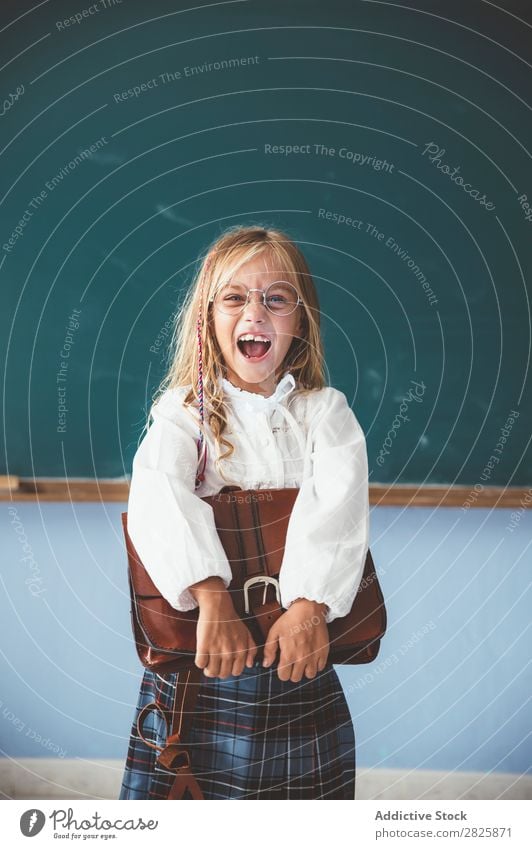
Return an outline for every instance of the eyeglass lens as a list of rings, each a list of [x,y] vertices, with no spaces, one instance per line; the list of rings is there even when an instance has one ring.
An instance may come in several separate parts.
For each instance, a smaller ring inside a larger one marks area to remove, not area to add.
[[[298,304],[298,294],[296,288],[286,281],[278,281],[271,284],[266,290],[263,296],[263,301],[272,313],[280,315],[287,315],[294,311]],[[217,309],[227,314],[236,314],[242,311],[248,301],[249,291],[243,284],[235,283],[229,283],[221,288],[215,296],[214,303]],[[257,291],[256,296],[261,297],[261,293]]]

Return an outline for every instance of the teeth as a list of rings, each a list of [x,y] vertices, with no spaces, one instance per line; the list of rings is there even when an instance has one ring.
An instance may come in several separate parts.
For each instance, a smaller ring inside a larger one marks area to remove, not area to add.
[[[248,333],[242,335],[238,337],[238,341],[262,341],[267,342],[271,341],[269,338],[262,335],[256,335]]]

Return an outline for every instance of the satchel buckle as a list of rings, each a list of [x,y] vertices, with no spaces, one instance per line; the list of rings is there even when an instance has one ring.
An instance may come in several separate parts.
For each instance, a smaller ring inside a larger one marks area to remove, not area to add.
[[[266,604],[266,600],[268,585],[274,585],[276,594],[276,599],[280,606],[280,588],[278,580],[276,578],[266,575],[250,577],[245,581],[243,586],[244,598],[244,607],[246,615],[250,613],[249,602],[249,588],[257,584],[264,584],[264,591],[262,604]]]

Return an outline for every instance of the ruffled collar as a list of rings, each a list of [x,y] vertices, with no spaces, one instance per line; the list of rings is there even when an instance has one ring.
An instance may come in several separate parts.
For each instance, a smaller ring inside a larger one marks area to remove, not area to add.
[[[220,382],[226,395],[230,397],[233,403],[242,403],[250,407],[262,409],[269,408],[275,406],[295,389],[296,382],[292,374],[288,372],[279,381],[272,395],[266,397],[260,394],[247,391],[235,386],[225,377],[220,377]]]

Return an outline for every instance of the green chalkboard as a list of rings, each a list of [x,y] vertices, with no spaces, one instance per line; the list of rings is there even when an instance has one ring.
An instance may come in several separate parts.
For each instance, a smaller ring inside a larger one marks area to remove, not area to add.
[[[256,222],[285,229],[305,251],[320,294],[329,382],[345,392],[367,435],[371,482],[530,485],[530,277],[532,269],[532,126],[530,97],[532,11],[528,2],[337,2],[259,2],[244,0],[205,4],[106,0],[34,4],[2,3],[0,26],[4,60],[1,75],[1,251],[4,472],[21,475],[108,477],[127,476],[150,398],[164,372],[166,326],[203,250],[227,225]]]

